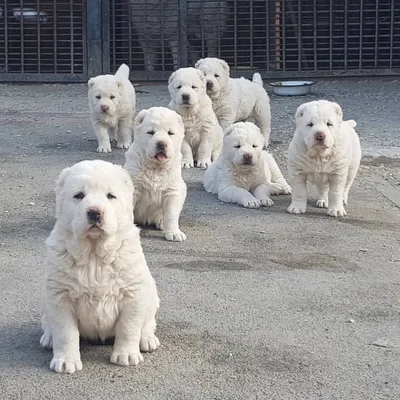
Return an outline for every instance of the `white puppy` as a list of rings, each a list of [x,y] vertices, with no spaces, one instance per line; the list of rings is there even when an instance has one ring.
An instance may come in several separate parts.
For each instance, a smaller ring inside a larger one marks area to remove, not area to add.
[[[181,68],[170,75],[168,88],[171,96],[171,100],[169,107],[179,113],[182,117],[185,129],[185,137],[183,141],[182,148],[183,160],[181,165],[185,168],[194,167],[194,160],[197,160],[197,167],[206,168],[217,158],[222,146],[223,132],[220,126],[213,110],[211,101],[206,92],[205,80],[203,74],[199,71],[193,68]]]
[[[154,107],[147,110],[141,110],[136,119],[135,130],[135,140],[126,154],[126,161],[124,168],[128,170],[134,183],[135,191],[133,200],[134,208],[134,222],[141,224],[155,224],[157,228],[163,230],[166,240],[181,241],[186,239],[185,235],[179,228],[179,219],[186,197],[186,185],[182,178],[181,171],[181,148],[184,135],[184,128],[182,119],[176,112],[164,107]]]
[[[291,189],[282,175],[272,155],[263,150],[264,142],[259,128],[251,122],[240,122],[230,126],[225,132],[222,151],[216,162],[207,169],[204,176],[204,184],[206,191],[216,194],[221,201],[236,203],[245,207],[254,208],[273,205],[270,194],[289,194]],[[271,184],[272,179],[276,182]]]
[[[347,215],[343,205],[347,205],[349,190],[357,173],[361,158],[361,149],[358,135],[354,129],[356,125],[354,120],[342,121],[343,113],[339,104],[323,100],[303,104],[297,110],[295,115],[296,121],[296,130],[289,148],[288,165],[290,182],[293,188],[292,201],[287,212],[296,214],[305,213],[307,200],[307,181],[315,183],[318,190],[318,196],[317,207],[328,207],[327,215],[336,217]]]
[[[44,313],[42,318],[43,334],[40,340],[41,345],[53,349],[53,357],[49,367],[57,372],[72,373],[82,368],[79,346],[80,337],[96,340],[115,337],[114,347],[110,362],[120,365],[135,365],[144,359],[139,351],[153,351],[160,345],[155,333],[155,316],[159,303],[156,286],[147,266],[140,242],[139,230],[133,223],[133,212],[132,205],[133,187],[129,174],[120,167],[104,161],[95,160],[81,162],[62,171],[56,185],[56,223],[47,241],[47,265],[43,296]]]
[[[132,141],[132,134],[133,120],[135,115],[136,99],[134,87],[129,80],[129,67],[123,63],[117,71],[115,75],[102,75],[92,78],[88,81],[88,93],[90,112],[92,122],[98,141],[98,152],[111,152],[111,148],[110,139],[117,141],[117,148],[127,149]]]
[[[230,78],[230,69],[228,64],[223,60],[216,58],[206,58],[198,61],[195,66],[198,69],[203,72],[206,79],[207,92],[212,100],[213,108],[221,126],[224,130],[233,123],[253,118],[256,124],[260,129],[265,141],[265,146],[269,145],[271,114],[269,96],[263,87],[263,83],[260,74],[256,73],[253,76],[253,81],[243,78],[236,79]]]

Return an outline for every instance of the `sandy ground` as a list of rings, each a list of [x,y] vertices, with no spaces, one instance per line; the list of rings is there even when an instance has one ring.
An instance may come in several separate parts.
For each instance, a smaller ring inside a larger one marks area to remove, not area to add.
[[[125,161],[123,151],[114,149],[112,155],[98,155],[89,118],[85,85],[0,85],[0,178],[1,191],[0,212],[0,399],[5,400],[28,399],[276,399],[310,400],[317,399],[375,400],[400,398],[400,212],[400,141],[399,84],[398,80],[320,81],[307,98],[282,98],[271,96],[273,119],[272,149],[284,171],[287,149],[294,127],[293,116],[298,104],[320,97],[337,101],[343,106],[346,119],[356,119],[364,151],[363,165],[350,195],[347,218],[331,219],[310,203],[308,215],[294,216],[285,212],[291,198],[285,195],[275,199],[275,206],[268,209],[250,210],[222,203],[203,190],[201,170],[183,171],[188,187],[188,197],[181,220],[181,227],[189,238],[186,243],[168,243],[156,231],[142,230],[142,243],[151,270],[157,282],[161,299],[158,334],[163,346],[155,354],[145,355],[145,362],[138,367],[117,367],[110,364],[111,346],[82,345],[83,370],[71,376],[58,375],[48,369],[52,353],[40,348],[40,287],[44,271],[45,241],[54,223],[55,196],[53,190],[55,179],[63,168],[81,160],[99,158],[121,164]],[[138,94],[138,108],[168,104],[166,85],[147,85],[139,88],[147,93]]]

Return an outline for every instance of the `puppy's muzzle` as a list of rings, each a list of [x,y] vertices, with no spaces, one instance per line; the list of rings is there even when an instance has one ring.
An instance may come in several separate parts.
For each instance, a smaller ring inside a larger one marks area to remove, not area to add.
[[[190,100],[190,95],[186,94],[182,94],[182,100],[183,104],[189,104]]]
[[[252,162],[252,155],[250,154],[244,154],[243,157],[243,163],[246,164],[251,164]]]
[[[87,219],[89,224],[93,226],[97,225],[97,224],[101,223],[102,219],[102,214],[100,210],[96,209],[89,209],[87,212]]]
[[[206,86],[207,90],[209,90],[213,89],[213,85],[214,86],[212,81],[207,81]]]
[[[323,144],[323,143],[325,139],[325,134],[322,132],[317,132],[315,135],[315,139],[318,144]]]
[[[100,107],[101,111],[105,113],[106,112],[109,110],[109,106],[105,105],[101,105]]]
[[[165,151],[167,147],[167,143],[160,141],[156,143],[156,147],[157,153],[162,152],[160,153],[165,153]]]

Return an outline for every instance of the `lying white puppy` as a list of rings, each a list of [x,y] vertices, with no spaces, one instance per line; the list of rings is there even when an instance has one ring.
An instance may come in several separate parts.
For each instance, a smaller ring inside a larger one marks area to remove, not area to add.
[[[270,206],[274,202],[268,197],[272,194],[289,194],[291,189],[282,175],[272,155],[263,150],[264,142],[259,128],[251,122],[240,122],[230,126],[225,132],[222,151],[216,162],[211,165],[205,172],[204,179],[204,186],[207,192],[216,193],[221,201],[234,203],[251,208],[257,208],[261,206]]]
[[[132,134],[133,120],[135,115],[136,99],[134,87],[129,80],[129,67],[123,63],[117,71],[115,75],[102,75],[92,78],[88,81],[88,93],[90,112],[92,122],[98,141],[98,152],[111,152],[110,138],[117,141],[117,147],[127,149],[132,141]]]
[[[196,167],[206,168],[217,158],[222,146],[223,132],[220,126],[213,110],[211,101],[206,92],[205,80],[201,72],[193,68],[181,68],[170,75],[168,88],[171,96],[171,100],[169,107],[179,113],[182,117],[185,129],[185,137],[183,141],[182,148],[183,160],[181,165],[185,168],[194,167],[194,160],[198,161]]]
[[[244,121],[250,118],[254,119],[256,124],[260,129],[265,141],[265,147],[269,144],[271,116],[269,97],[263,87],[263,83],[260,74],[256,73],[253,76],[253,81],[243,78],[236,79],[230,78],[230,69],[228,64],[223,60],[216,58],[207,58],[198,60],[195,67],[204,73],[206,80],[207,93],[212,100],[213,108],[221,126],[224,130],[235,122]]]
[[[80,337],[96,340],[115,337],[114,347],[110,362],[120,365],[135,365],[144,359],[139,351],[153,351],[160,345],[155,333],[155,316],[159,303],[156,286],[147,266],[140,242],[139,230],[133,223],[133,211],[132,206],[133,186],[129,174],[120,167],[104,161],[95,160],[81,162],[62,171],[56,184],[56,223],[47,241],[47,265],[43,296],[44,313],[42,318],[43,334],[40,340],[41,345],[53,349],[53,357],[49,367],[57,372],[72,373],[83,368],[79,348]]]
[[[289,213],[297,214],[306,212],[307,194],[307,181],[314,183],[317,187],[319,196],[316,207],[328,207],[328,216],[345,216],[346,212],[343,205],[347,205],[349,190],[357,173],[361,158],[361,149],[358,135],[354,129],[356,125],[354,120],[342,121],[343,113],[339,104],[324,100],[320,100],[303,104],[298,108],[295,116],[296,120],[296,130],[289,148],[288,163],[290,182],[293,188],[292,201],[288,209]]]
[[[186,240],[186,235],[179,229],[179,219],[186,197],[187,188],[181,174],[181,148],[184,135],[184,128],[182,119],[176,112],[164,107],[154,107],[147,110],[141,110],[136,119],[135,130],[135,140],[126,154],[126,161],[124,168],[128,170],[132,178],[135,189],[133,201],[134,207],[134,222],[141,224],[154,224],[159,229],[164,230],[165,239],[173,241],[181,241]]]

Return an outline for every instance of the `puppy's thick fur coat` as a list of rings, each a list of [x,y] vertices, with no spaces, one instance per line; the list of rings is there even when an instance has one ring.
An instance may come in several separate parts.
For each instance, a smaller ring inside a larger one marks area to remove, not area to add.
[[[216,194],[221,201],[236,203],[245,207],[256,208],[263,206],[270,206],[274,202],[269,198],[270,194],[288,194],[291,189],[282,175],[272,155],[263,150],[264,143],[263,138],[258,127],[250,122],[232,124],[225,132],[222,151],[218,159],[206,171],[204,177],[204,186],[207,191]],[[271,182],[272,178],[275,183]]]
[[[182,119],[175,111],[162,107],[154,107],[147,110],[141,110],[136,119],[135,130],[135,140],[126,154],[126,162],[124,166],[131,175],[135,189],[133,202],[134,206],[134,222],[141,224],[155,224],[158,229],[164,230],[166,240],[179,241],[186,240],[186,235],[179,229],[179,219],[186,197],[186,185],[182,178],[181,169],[181,163],[182,159],[181,148],[184,135],[184,128]]]
[[[307,181],[316,184],[318,191],[317,207],[328,207],[327,214],[334,217],[347,215],[344,207],[348,202],[349,191],[359,168],[361,157],[361,149],[358,135],[354,129],[357,123],[353,120],[343,121],[343,112],[339,104],[323,100],[303,104],[297,110],[295,115],[296,121],[296,128],[294,136],[289,148],[288,160],[289,180],[293,188],[292,201],[288,209],[289,213],[297,214],[306,212],[307,195]]]
[[[182,152],[183,156],[182,165],[185,168],[194,167],[194,161],[197,161],[196,167],[207,168],[218,156],[222,146],[223,132],[220,126],[213,110],[211,101],[206,92],[205,80],[203,74],[194,68],[181,68],[170,75],[168,88],[171,96],[171,100],[169,107],[181,115],[185,129],[185,137],[182,144]]]
[[[265,141],[265,146],[268,146],[271,130],[270,126],[271,122],[271,114],[269,96],[263,87],[263,83],[260,74],[256,73],[253,76],[253,82],[242,77],[238,79],[230,78],[230,69],[228,64],[223,60],[216,58],[205,58],[198,61],[194,66],[204,74],[206,81],[207,93],[211,98],[214,111],[220,124],[224,130],[234,123],[252,118],[260,129]]]
[[[144,360],[140,351],[153,351],[160,345],[155,333],[156,322],[155,317],[159,304],[156,286],[147,266],[140,242],[139,229],[134,225],[132,204],[133,186],[129,174],[120,167],[104,161],[95,160],[81,162],[63,170],[56,183],[56,223],[47,241],[47,264],[43,294],[44,313],[42,318],[43,334],[40,340],[42,346],[53,349],[53,357],[49,367],[57,372],[72,373],[82,368],[79,346],[80,337],[96,340],[115,337],[114,347],[110,362],[120,365],[135,365]]]
[[[111,146],[110,139],[117,142],[117,147],[127,149],[132,141],[132,131],[136,105],[136,97],[134,88],[129,79],[129,67],[123,63],[117,71],[115,75],[102,75],[92,78],[88,81],[88,95],[91,119],[98,141],[98,152],[111,152]]]

